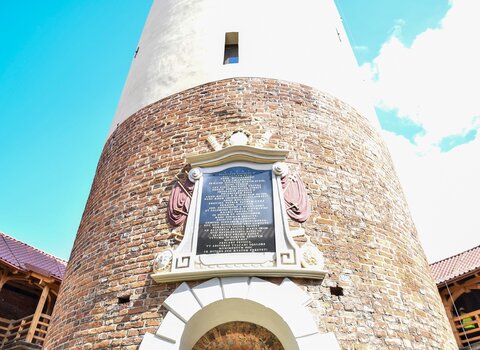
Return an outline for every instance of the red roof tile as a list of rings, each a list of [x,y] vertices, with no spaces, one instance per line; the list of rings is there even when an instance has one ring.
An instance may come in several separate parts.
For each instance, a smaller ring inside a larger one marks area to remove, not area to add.
[[[465,275],[470,272],[480,268],[480,245],[471,249],[440,261],[430,264],[430,266],[432,273],[437,285]]]
[[[0,262],[2,262],[13,267],[26,272],[33,271],[40,273],[43,275],[47,274],[59,280],[62,280],[66,269],[66,261],[53,256],[13,238],[1,232],[0,233]]]

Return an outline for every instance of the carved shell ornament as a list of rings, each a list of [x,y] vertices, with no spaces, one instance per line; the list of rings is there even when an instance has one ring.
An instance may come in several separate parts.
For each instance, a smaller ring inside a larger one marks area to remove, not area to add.
[[[322,254],[315,245],[311,243],[310,238],[307,238],[307,242],[301,247],[301,263],[304,268],[323,269],[324,265],[324,259]]]
[[[226,146],[244,145],[248,145],[252,143],[252,137],[251,133],[243,129],[239,129],[228,134],[226,138]],[[270,130],[266,130],[259,140],[255,143],[255,147],[259,148],[263,148],[269,143],[270,139],[273,135],[273,132]],[[207,138],[208,143],[214,151],[218,151],[223,148],[214,135],[209,135]]]
[[[234,131],[227,136],[227,145],[231,146],[240,145],[246,145],[250,144],[252,140],[252,136],[251,133],[245,130],[241,129]]]
[[[154,273],[163,272],[168,269],[170,268],[173,257],[173,252],[170,248],[168,250],[158,253],[155,258],[153,264],[153,269]]]

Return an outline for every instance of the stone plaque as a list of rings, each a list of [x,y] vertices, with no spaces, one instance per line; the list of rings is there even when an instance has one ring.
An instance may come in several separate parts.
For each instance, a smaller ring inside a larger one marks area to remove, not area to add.
[[[275,239],[272,186],[272,170],[256,170],[246,167],[230,167],[222,171],[207,174],[203,174],[203,182],[200,211],[197,246],[197,254],[218,254],[275,252]]]
[[[300,222],[304,222],[309,215],[302,215],[309,212],[308,204],[303,199],[307,198],[301,190],[303,184],[295,174],[290,174],[285,160],[288,154],[287,150],[260,148],[242,144],[238,139],[225,148],[214,142],[215,151],[186,157],[191,167],[186,181],[177,183],[173,189],[169,204],[169,212],[171,224],[184,224],[184,233],[180,244],[174,250],[163,250],[155,257],[153,278],[159,283],[205,279],[213,277],[248,277],[254,276],[312,278],[321,280],[325,275],[322,255],[313,244],[304,244],[301,248],[296,245],[289,227],[288,217]]]

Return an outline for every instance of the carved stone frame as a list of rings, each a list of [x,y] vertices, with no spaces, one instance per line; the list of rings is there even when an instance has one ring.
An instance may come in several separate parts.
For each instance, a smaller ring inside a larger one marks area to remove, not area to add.
[[[170,271],[163,271],[152,274],[152,278],[158,282],[182,281],[222,276],[247,276],[296,277],[322,279],[325,274],[322,266],[315,268],[305,268],[301,266],[300,250],[292,238],[290,233],[284,200],[281,180],[288,168],[283,162],[288,155],[288,151],[275,149],[266,149],[242,145],[229,147],[215,152],[188,157],[188,161],[192,166],[189,176],[190,180],[195,182],[189,213],[186,223],[183,240],[173,254]],[[239,166],[259,170],[272,170],[272,187],[275,234],[275,253],[245,253],[197,255],[198,230],[204,173],[212,173]]]

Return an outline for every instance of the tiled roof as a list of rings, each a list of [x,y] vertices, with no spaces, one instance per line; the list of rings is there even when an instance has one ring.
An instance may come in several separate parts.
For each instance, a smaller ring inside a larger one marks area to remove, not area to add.
[[[433,276],[437,285],[465,275],[470,272],[480,268],[480,245],[469,250],[434,263],[430,265]]]
[[[0,233],[0,261],[17,269],[27,272],[33,271],[48,276],[52,276],[58,280],[62,280],[66,269],[66,261],[53,256],[13,238],[1,232]]]

